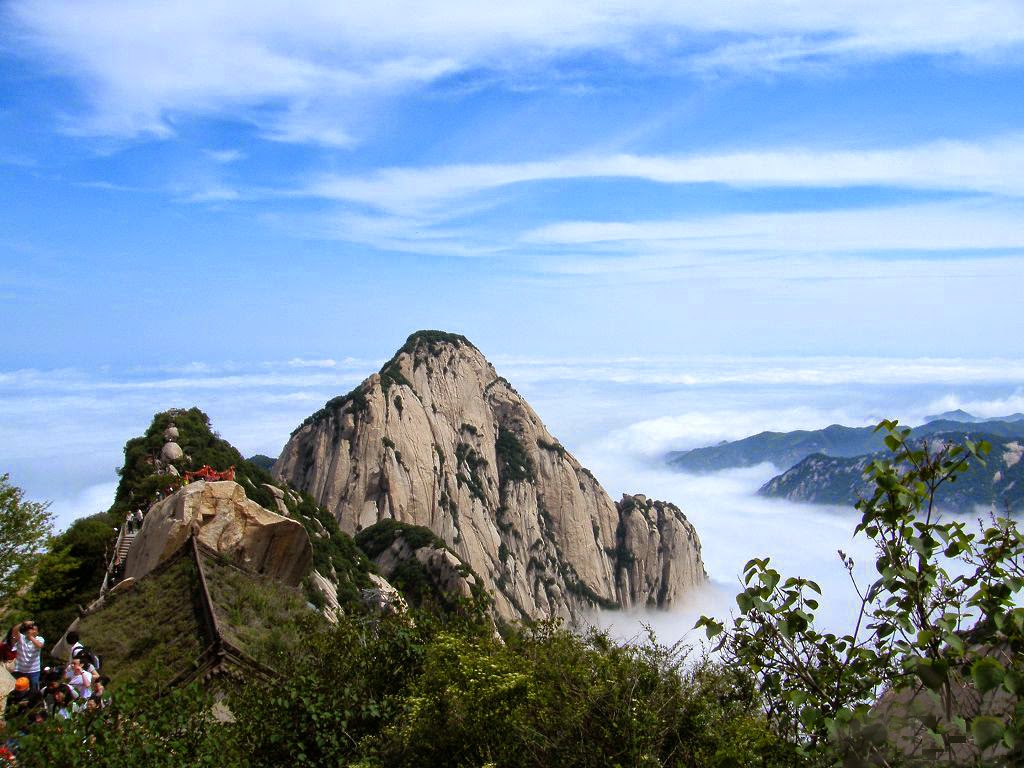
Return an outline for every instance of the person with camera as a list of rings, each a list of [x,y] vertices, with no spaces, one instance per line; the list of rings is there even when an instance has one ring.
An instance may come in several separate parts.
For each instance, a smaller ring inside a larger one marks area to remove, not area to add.
[[[76,701],[81,701],[83,706],[85,701],[91,694],[93,675],[86,671],[81,654],[72,659],[65,672],[65,682],[76,693],[75,697]]]
[[[17,626],[15,634],[16,652],[15,668],[13,674],[15,678],[22,677],[28,678],[32,691],[39,690],[40,662],[41,656],[45,641],[43,637],[39,636],[39,629],[33,621],[25,621]]]

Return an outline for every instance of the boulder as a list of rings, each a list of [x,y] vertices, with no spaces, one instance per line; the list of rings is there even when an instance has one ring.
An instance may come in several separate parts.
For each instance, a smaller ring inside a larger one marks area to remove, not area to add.
[[[164,462],[172,462],[181,460],[184,456],[184,454],[180,446],[175,442],[166,442],[161,451],[161,457]]]
[[[243,487],[231,481],[212,482],[198,481],[186,486],[156,504],[150,509],[126,559],[125,575],[129,578],[141,578],[179,549],[194,532],[198,541],[242,568],[271,577],[295,587],[309,570],[312,559],[312,546],[301,523],[268,510],[246,497]]]
[[[262,487],[270,492],[274,498],[276,509],[282,515],[287,516],[289,511],[284,499],[285,498],[284,491],[276,486],[263,482]]]

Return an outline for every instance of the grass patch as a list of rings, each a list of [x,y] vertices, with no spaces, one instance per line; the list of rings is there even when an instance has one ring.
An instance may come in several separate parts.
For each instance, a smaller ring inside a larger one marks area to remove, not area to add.
[[[159,690],[179,674],[194,667],[196,660],[213,638],[205,637],[198,602],[198,575],[194,564],[185,550],[170,563],[142,579],[126,592],[108,597],[102,608],[81,618],[78,630],[86,644],[100,656],[103,673],[111,675],[112,688],[134,681],[143,682]]]
[[[262,663],[284,671],[301,647],[302,637],[295,629],[297,619],[309,611],[306,600],[299,590],[288,587],[274,580],[261,578],[234,567],[217,556],[202,551],[201,555],[210,596],[224,639]]]

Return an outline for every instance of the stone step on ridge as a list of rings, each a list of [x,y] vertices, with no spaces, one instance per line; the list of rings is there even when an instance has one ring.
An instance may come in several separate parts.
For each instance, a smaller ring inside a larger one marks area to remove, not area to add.
[[[135,538],[136,534],[126,534],[122,539],[116,554],[123,562]]]

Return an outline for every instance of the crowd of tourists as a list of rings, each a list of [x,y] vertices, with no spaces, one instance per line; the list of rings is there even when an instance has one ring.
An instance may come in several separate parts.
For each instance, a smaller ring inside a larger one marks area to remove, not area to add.
[[[100,671],[100,658],[82,643],[78,632],[69,631],[65,638],[67,653],[65,658],[53,658],[52,666],[43,666],[45,641],[39,632],[39,628],[33,621],[24,621],[10,629],[0,647],[1,658],[15,680],[14,688],[7,697],[4,718],[7,725],[7,742],[0,750],[0,759],[12,760],[18,734],[48,719],[64,719],[106,707],[110,700],[106,690],[109,680]]]

